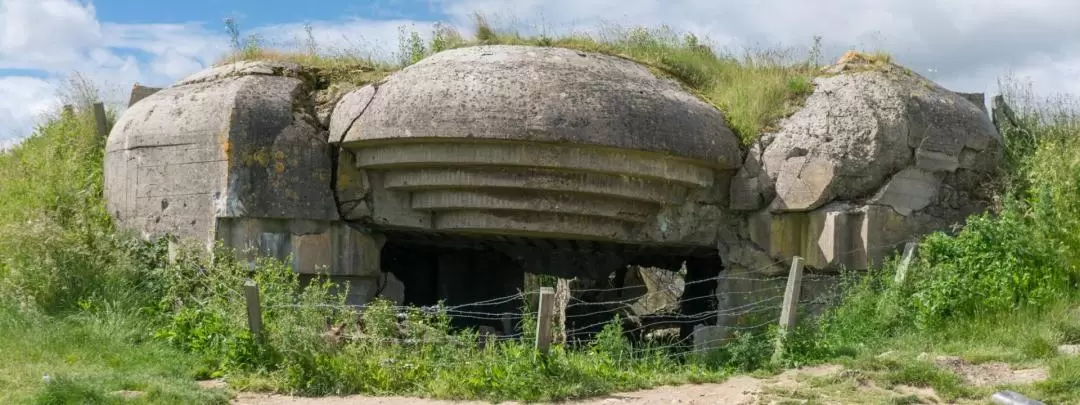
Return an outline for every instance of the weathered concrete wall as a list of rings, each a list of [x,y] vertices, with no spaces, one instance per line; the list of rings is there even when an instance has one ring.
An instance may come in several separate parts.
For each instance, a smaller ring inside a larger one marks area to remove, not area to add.
[[[954,93],[898,66],[872,66],[855,60],[828,67],[828,75],[815,79],[816,88],[805,107],[780,123],[778,132],[766,134],[750,148],[745,162],[731,185],[731,209],[744,212],[747,217],[738,241],[729,241],[727,248],[736,265],[745,268],[767,268],[770,262],[798,255],[806,258],[806,266],[819,269],[864,268],[877,265],[907,242],[933,231],[944,230],[991,206],[993,180],[1003,160],[1002,138],[990,121],[981,95]],[[781,272],[784,266],[773,266],[768,272]]]
[[[346,276],[378,276],[380,272],[380,250],[386,239],[380,235],[355,229],[342,221],[323,221],[291,219],[240,218],[220,218],[217,222],[216,236],[226,245],[274,257],[283,260],[290,259],[295,270],[303,274],[324,274]]]
[[[205,244],[211,244],[219,202],[226,195],[228,180],[228,157],[222,143],[227,138],[229,118],[238,81],[220,84],[210,83],[165,89],[132,106],[119,117],[107,141],[104,172],[106,207],[121,227],[136,230],[147,236],[159,236],[170,233],[182,238],[198,240]],[[197,116],[193,112],[192,105],[199,107]]]
[[[134,84],[129,98],[128,106],[133,105],[139,101],[161,90],[161,88],[156,88],[152,87],[142,86],[138,84]]]
[[[303,274],[327,274],[348,279],[386,281],[379,269],[381,238],[355,229],[340,220],[331,185],[334,173],[332,150],[326,142],[326,132],[315,119],[312,80],[300,66],[274,63],[240,63],[226,65],[195,74],[168,88],[152,91],[137,87],[133,89],[133,104],[119,119],[107,141],[105,167],[107,208],[122,227],[137,230],[147,237],[170,235],[211,245],[218,240],[231,247],[241,249],[254,248],[256,252],[285,259],[291,256],[294,269]],[[354,295],[364,296],[364,288],[357,288]]]
[[[329,221],[339,219],[330,186],[332,163],[324,132],[314,123],[313,104],[308,97],[309,88],[298,67],[248,63],[224,66],[200,73],[153,94],[133,105],[119,118],[107,142],[105,170],[107,207],[121,224],[154,237],[169,233],[210,243],[214,238],[217,218],[285,218]]]
[[[803,108],[743,152],[721,112],[685,91],[680,85],[626,59],[558,48],[485,46],[442,52],[380,81],[363,87],[324,87],[309,69],[289,63],[243,62],[207,69],[162,90],[134,87],[130,107],[119,119],[108,139],[105,163],[107,208],[121,226],[154,237],[168,233],[209,245],[216,240],[283,258],[290,256],[301,274],[327,273],[353,286],[352,299],[366,301],[373,295],[440,297],[460,302],[513,290],[523,271],[600,278],[633,260],[658,261],[698,258],[702,248],[718,250],[731,274],[783,275],[792,256],[803,256],[809,269],[864,268],[875,265],[909,239],[950,226],[989,206],[988,184],[1001,162],[1001,139],[986,114],[981,95],[953,93],[897,66],[867,66],[853,59],[829,68]],[[384,235],[415,234],[433,245],[475,236],[498,243],[481,253],[440,246],[421,261],[395,249],[390,262],[383,258]],[[698,276],[719,270],[707,260],[692,270]],[[721,287],[725,295],[762,286]],[[406,263],[422,263],[426,270],[414,271]],[[640,251],[663,244],[664,253]],[[407,295],[401,279],[416,287]],[[468,257],[468,268],[452,261]]]
[[[342,161],[352,162],[358,170],[349,175],[347,219],[368,220],[374,225],[401,226],[422,230],[630,242],[711,245],[716,242],[716,222],[724,220],[727,181],[742,162],[738,142],[720,112],[682,89],[676,81],[658,78],[645,67],[621,58],[557,48],[513,46],[481,46],[438,53],[380,82],[345,94],[330,116],[330,141],[342,147]]]

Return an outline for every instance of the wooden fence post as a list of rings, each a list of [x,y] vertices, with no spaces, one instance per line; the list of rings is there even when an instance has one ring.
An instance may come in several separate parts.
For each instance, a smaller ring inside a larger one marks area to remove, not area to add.
[[[550,287],[541,287],[539,290],[540,294],[539,299],[536,335],[536,348],[541,354],[546,355],[548,354],[552,336],[551,331],[552,316],[554,300],[554,290]]]
[[[800,296],[803,273],[803,258],[797,256],[793,258],[788,277],[780,319],[776,345],[773,357],[773,361],[780,360],[784,349],[785,340],[788,336],[789,331],[795,327],[797,322],[797,310]]]
[[[555,326],[555,336],[552,340],[557,344],[566,344],[568,339],[567,330],[566,313],[572,291],[569,279],[559,278],[556,285],[554,298],[555,302],[555,307],[553,315]]]
[[[244,285],[244,293],[247,305],[247,312],[249,329],[257,342],[262,343],[263,334],[261,305],[259,289],[256,283],[252,280],[247,280]]]
[[[173,235],[167,235],[167,264],[176,264],[178,259],[179,253],[180,248],[178,239]]]
[[[107,118],[106,113],[103,102],[97,102],[93,104],[94,110],[94,115],[96,123],[97,135],[104,138],[108,136]]]
[[[901,284],[905,281],[914,257],[917,252],[918,244],[914,242],[908,242],[905,246],[901,260],[897,268],[894,280],[895,284]]]

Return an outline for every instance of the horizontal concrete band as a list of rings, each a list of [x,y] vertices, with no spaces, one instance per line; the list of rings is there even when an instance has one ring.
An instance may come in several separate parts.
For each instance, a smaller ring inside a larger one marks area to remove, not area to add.
[[[682,205],[690,189],[712,186],[715,169],[701,162],[658,153],[535,142],[480,141],[451,139],[441,140],[390,142],[346,142],[341,145],[353,151],[356,168],[380,175],[385,192],[406,193],[407,209],[429,213],[430,222],[424,221],[431,231],[618,241],[633,241],[640,227],[652,223],[664,205]]]
[[[342,146],[355,152],[359,169],[394,169],[479,167],[532,168],[552,169],[573,172],[603,173],[664,181],[689,186],[705,187],[712,184],[714,171],[704,163],[675,157],[659,153],[645,153],[638,151],[594,148],[574,145],[562,145],[547,143],[484,141],[471,141],[463,139],[423,142],[384,143],[346,142]]]
[[[352,276],[378,276],[380,272],[380,250],[383,242],[374,235],[360,232],[343,222],[268,218],[217,218],[215,235],[224,245],[239,250],[240,256],[252,261],[258,253],[284,260],[291,258],[292,268],[301,274],[322,274]]]
[[[512,212],[502,213],[487,211],[447,211],[434,214],[433,226],[437,231],[452,231],[479,234],[555,238],[570,238],[589,239],[601,241],[618,240],[630,240],[634,229],[630,224],[624,221],[592,216],[538,212]]]
[[[579,172],[564,172],[546,169],[519,168],[499,170],[499,168],[482,169],[478,168],[455,168],[451,170],[430,168],[432,169],[394,170],[385,173],[385,187],[392,190],[411,191],[453,189],[471,189],[476,188],[513,191],[525,191],[532,190],[550,193],[575,193],[584,195],[616,198],[667,205],[683,204],[687,190],[686,186],[655,180],[650,180],[619,175]]]
[[[531,191],[430,190],[412,192],[411,208],[436,212],[466,210],[481,210],[511,212],[516,211],[563,213],[602,217],[629,222],[644,223],[660,209],[660,205],[630,200],[579,195],[568,193],[546,193]]]

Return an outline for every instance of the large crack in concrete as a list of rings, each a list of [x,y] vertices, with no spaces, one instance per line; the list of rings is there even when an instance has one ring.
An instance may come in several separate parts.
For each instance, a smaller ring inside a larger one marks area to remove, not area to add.
[[[336,142],[329,145],[330,153],[331,166],[330,186],[334,200],[335,205],[340,218],[351,227],[359,231],[368,232],[366,227],[361,226],[353,221],[349,221],[346,216],[347,212],[343,208],[344,203],[353,203],[356,201],[342,201],[338,189],[338,184],[340,161],[340,153],[347,153],[352,154],[352,152],[343,148],[340,145],[356,123],[363,115],[378,94],[380,83],[371,83],[373,93],[365,104],[340,135]],[[330,110],[330,116],[335,112],[336,106]],[[329,128],[322,128],[327,132],[329,137]],[[340,102],[344,95],[334,103]]]

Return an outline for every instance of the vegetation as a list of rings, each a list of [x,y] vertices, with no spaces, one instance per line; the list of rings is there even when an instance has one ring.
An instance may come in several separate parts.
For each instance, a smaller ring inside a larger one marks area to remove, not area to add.
[[[927,367],[923,362],[913,360],[922,352],[958,354],[973,362],[1002,361],[1020,366],[1049,365],[1050,380],[1015,389],[1051,403],[1075,403],[1080,397],[1080,358],[1060,358],[1056,352],[1057,345],[1080,343],[1080,260],[1077,233],[1080,228],[1080,112],[1073,98],[1040,99],[1015,82],[1004,82],[1005,95],[1018,112],[1019,125],[1003,133],[1015,164],[1001,210],[969,218],[965,227],[952,235],[939,231],[920,242],[918,258],[905,283],[893,283],[894,263],[866,274],[850,275],[842,300],[816,324],[806,326],[803,355],[808,362],[835,361],[838,356],[860,359],[851,366],[880,364],[873,356],[894,350],[909,360],[902,367]],[[956,397],[973,396],[981,393],[957,388],[954,375],[939,369],[932,378],[894,372],[881,377],[889,381],[933,386]]]
[[[142,275],[156,266],[161,252],[158,246],[139,242],[115,231],[102,203],[102,168],[104,140],[96,136],[91,104],[97,98],[92,86],[76,77],[66,100],[77,107],[74,112],[57,115],[12,150],[0,152],[0,235],[0,315],[0,404],[116,403],[123,400],[115,391],[128,390],[146,393],[129,403],[225,403],[225,393],[199,390],[193,378],[190,355],[150,337],[154,318],[143,311],[143,304],[154,301],[155,283]]]
[[[780,364],[770,362],[772,332],[741,334],[728,345],[704,357],[682,358],[660,348],[629,347],[615,323],[586,348],[555,347],[550,357],[536,356],[528,338],[488,343],[473,332],[450,332],[444,313],[410,312],[402,323],[384,302],[359,313],[335,305],[344,298],[321,279],[304,284],[281,262],[264,258],[251,267],[223,249],[212,259],[188,252],[170,263],[163,241],[141,241],[114,228],[102,201],[104,140],[95,135],[89,105],[96,97],[90,84],[76,80],[69,97],[76,110],[55,116],[15,148],[0,153],[0,257],[0,391],[1,403],[226,403],[226,392],[198,386],[196,379],[225,378],[233,388],[307,394],[403,394],[449,398],[519,399],[531,400],[571,398],[666,383],[716,381],[734,372],[773,372],[780,367],[829,362],[842,364],[851,371],[808,383],[812,390],[844,390],[868,380],[882,386],[905,385],[934,388],[946,399],[983,397],[989,388],[970,387],[956,374],[919,357],[920,353],[960,355],[972,363],[1001,361],[1020,366],[1048,366],[1049,380],[1012,388],[1054,404],[1080,402],[1080,359],[1058,356],[1056,345],[1080,341],[1080,173],[1080,110],[1068,99],[1040,100],[1016,87],[1006,87],[1020,119],[1005,135],[1011,164],[1010,183],[999,212],[973,217],[960,232],[935,234],[921,242],[919,258],[905,284],[892,283],[893,265],[849,276],[840,302],[820,319],[792,333]],[[715,55],[690,36],[676,36],[668,30],[627,30],[594,37],[530,38],[494,30],[480,20],[477,37],[467,41],[442,27],[426,42],[414,33],[403,36],[401,61],[384,65],[363,57],[268,52],[252,41],[236,41],[240,59],[287,58],[326,69],[333,76],[362,82],[441,50],[478,43],[524,43],[567,47],[628,56],[675,77],[726,112],[744,139],[759,133],[809,90],[810,64],[780,64],[767,52],[741,58]],[[259,282],[265,308],[265,335],[260,339],[247,332],[239,286],[250,277]],[[344,325],[341,335],[325,335],[330,325]],[[811,401],[822,393],[787,393]]]
[[[744,142],[749,143],[778,120],[793,113],[813,90],[811,79],[818,72],[819,38],[815,40],[807,55],[800,57],[793,49],[716,53],[707,41],[692,34],[682,34],[666,26],[654,29],[640,28],[625,29],[615,26],[607,26],[595,34],[578,33],[564,36],[525,36],[513,30],[497,30],[480,14],[475,17],[475,38],[465,38],[451,26],[437,25],[427,41],[416,31],[402,31],[399,49],[394,62],[380,61],[365,52],[353,49],[320,49],[309,29],[307,39],[300,47],[300,51],[287,52],[263,46],[257,36],[241,39],[239,28],[231,21],[227,21],[236,51],[222,62],[242,60],[281,60],[294,62],[319,69],[329,82],[346,82],[359,85],[378,80],[392,72],[441,51],[463,47],[482,45],[523,45],[560,47],[618,56],[634,60],[653,69],[656,73],[679,80],[687,89],[724,112],[732,129]]]

